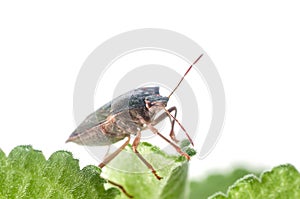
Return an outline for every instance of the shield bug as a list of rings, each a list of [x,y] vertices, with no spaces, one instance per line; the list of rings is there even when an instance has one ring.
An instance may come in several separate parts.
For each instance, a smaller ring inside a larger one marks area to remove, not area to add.
[[[168,97],[161,96],[159,92],[159,87],[144,87],[135,89],[123,94],[104,105],[86,118],[70,136],[66,142],[74,142],[81,145],[98,146],[108,146],[121,140],[127,138],[124,144],[113,153],[104,158],[103,162],[98,166],[102,168],[121,152],[130,142],[130,136],[135,134],[135,138],[132,144],[132,149],[138,157],[152,172],[159,181],[161,178],[151,164],[141,155],[137,149],[141,138],[141,131],[148,129],[173,146],[179,154],[183,156],[188,160],[190,159],[189,155],[182,151],[176,144],[178,141],[173,130],[176,121],[188,138],[191,144],[194,145],[192,140],[184,128],[176,118],[177,112],[177,108],[174,106],[167,109],[167,103],[172,95],[179,86],[194,64],[196,64],[203,55],[202,53],[187,70],[179,82]],[[171,123],[170,140],[159,132],[154,126],[166,118],[169,118]],[[157,114],[162,111],[165,111],[160,115]],[[170,114],[174,111],[174,115]]]

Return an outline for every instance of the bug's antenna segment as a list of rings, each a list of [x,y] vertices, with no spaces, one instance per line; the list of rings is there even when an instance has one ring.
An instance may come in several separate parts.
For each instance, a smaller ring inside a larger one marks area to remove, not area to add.
[[[194,144],[191,138],[185,129],[179,121],[171,114],[170,113],[166,108],[164,108],[165,112],[177,122],[181,128],[185,133],[188,139],[192,146],[194,146]]]
[[[194,65],[199,61],[197,60],[201,60],[200,59],[203,55],[202,53],[193,63],[188,69],[183,76],[177,85],[173,90],[168,97],[169,99],[171,96],[179,86],[183,80],[184,78],[188,73],[191,69],[193,65]]]

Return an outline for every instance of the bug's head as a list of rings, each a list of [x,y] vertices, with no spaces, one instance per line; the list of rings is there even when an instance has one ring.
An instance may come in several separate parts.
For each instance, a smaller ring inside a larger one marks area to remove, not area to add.
[[[169,99],[168,97],[164,97],[159,95],[150,95],[152,96],[147,96],[145,99],[146,107],[151,111],[161,110],[162,109],[167,106],[168,101]]]

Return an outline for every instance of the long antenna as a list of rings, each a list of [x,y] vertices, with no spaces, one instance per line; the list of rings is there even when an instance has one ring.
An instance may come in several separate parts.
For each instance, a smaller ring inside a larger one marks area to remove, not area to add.
[[[188,73],[192,67],[194,65],[198,62],[203,55],[202,53],[193,63],[188,69],[183,76],[177,85],[173,90],[168,97],[169,99],[171,96],[179,86],[183,80],[184,78]]]

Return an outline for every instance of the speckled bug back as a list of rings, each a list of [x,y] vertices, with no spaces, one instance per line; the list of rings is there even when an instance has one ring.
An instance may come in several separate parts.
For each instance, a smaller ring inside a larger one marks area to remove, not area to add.
[[[143,87],[129,91],[119,96],[101,107],[85,119],[70,136],[67,142],[74,142],[81,145],[100,146],[109,145],[123,139],[125,137],[130,134],[136,134],[137,131],[143,129],[144,127],[139,121],[139,117],[141,117],[147,121],[150,121],[157,113],[160,109],[151,112],[147,106],[146,102],[161,102],[167,106],[168,98],[160,95],[159,91],[159,87]]]

